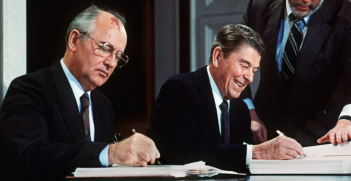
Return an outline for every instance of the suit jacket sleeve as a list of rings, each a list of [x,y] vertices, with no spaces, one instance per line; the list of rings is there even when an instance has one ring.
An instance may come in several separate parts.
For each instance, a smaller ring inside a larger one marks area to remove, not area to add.
[[[1,152],[4,153],[2,163],[3,167],[7,164],[10,174],[17,174],[22,175],[26,178],[36,178],[36,179],[53,177],[58,178],[70,174],[76,167],[97,166],[102,166],[99,160],[99,154],[108,143],[100,143],[83,140],[78,141],[74,141],[65,124],[62,118],[61,111],[56,106],[54,94],[54,84],[42,84],[52,77],[46,73],[45,76],[36,77],[30,76],[23,76],[14,80],[11,84],[1,107],[0,118]],[[70,109],[77,109],[77,106]],[[80,120],[70,120],[74,122]]]
[[[252,1],[253,0],[249,0],[251,1],[248,1],[248,3],[246,7],[246,9],[243,15],[243,18],[241,24],[243,24],[249,26],[249,15],[251,7]]]
[[[225,145],[220,142],[218,127],[211,127],[211,125],[207,125],[208,121],[214,121],[214,125],[218,125],[218,120],[206,117],[207,113],[202,111],[204,106],[213,106],[211,105],[203,105],[199,104],[201,98],[199,96],[190,77],[187,77],[182,80],[175,78],[171,78],[163,85],[157,98],[151,118],[151,125],[147,133],[155,142],[161,154],[161,161],[166,164],[184,164],[202,160],[207,164],[216,167],[228,170],[233,170],[239,172],[246,172],[246,145]],[[218,135],[213,136],[212,133],[217,131]],[[204,98],[207,99],[213,99],[213,96]]]
[[[347,14],[348,16],[344,18],[347,20],[345,27],[346,26],[342,39],[342,43],[341,47],[342,47],[340,56],[343,62],[343,70],[342,74],[343,78],[343,88],[345,97],[344,97],[343,101],[343,105],[351,104],[351,16],[349,11],[351,10],[351,3],[347,2],[347,5],[344,6],[340,13],[341,14]]]

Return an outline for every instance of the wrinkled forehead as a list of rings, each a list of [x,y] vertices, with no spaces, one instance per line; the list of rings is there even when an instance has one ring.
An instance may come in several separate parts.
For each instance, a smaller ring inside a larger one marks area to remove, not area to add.
[[[99,41],[104,41],[113,45],[113,46],[117,46],[117,43],[121,43],[126,45],[127,38],[127,34],[124,26],[122,22],[117,18],[111,14],[106,12],[101,12],[98,16],[95,22],[95,26],[96,24],[95,30],[91,33],[95,36],[99,37]]]
[[[97,17],[95,22],[97,27],[101,30],[104,31],[110,30],[112,29],[117,31],[118,32],[125,32],[125,28],[123,24],[118,18],[107,12],[103,11],[99,13],[98,17]]]

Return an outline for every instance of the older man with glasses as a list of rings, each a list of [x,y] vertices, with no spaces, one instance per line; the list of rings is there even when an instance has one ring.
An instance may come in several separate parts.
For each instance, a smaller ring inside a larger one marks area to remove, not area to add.
[[[114,121],[112,106],[109,100],[95,88],[105,83],[116,67],[120,68],[128,62],[129,58],[123,53],[127,42],[127,36],[124,26],[125,18],[116,12],[102,10],[96,6],[92,5],[82,12],[71,22],[66,35],[66,52],[63,58],[52,66],[17,78],[11,83],[0,110],[0,179],[37,179],[60,178],[72,172],[77,167],[89,167],[108,166],[114,164],[139,164],[145,167],[149,161],[152,165],[160,155],[153,141],[147,137],[138,133],[118,143],[113,144],[113,125]]]

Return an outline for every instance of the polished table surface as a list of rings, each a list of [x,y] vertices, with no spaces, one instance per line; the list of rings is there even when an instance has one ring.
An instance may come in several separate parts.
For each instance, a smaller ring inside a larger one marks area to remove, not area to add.
[[[131,177],[125,178],[127,177],[121,178],[67,178],[64,180],[70,180],[74,181],[77,180],[81,181],[86,180],[94,181],[98,180],[109,181],[118,181],[122,180],[133,181],[140,181],[144,180],[149,181],[153,180],[160,181],[170,181],[174,180],[181,181],[195,180],[218,181],[247,181],[284,181],[332,181],[337,180],[346,181],[351,180],[351,174],[333,175],[227,175],[221,174],[216,176],[210,177],[184,177],[180,178],[162,177]]]

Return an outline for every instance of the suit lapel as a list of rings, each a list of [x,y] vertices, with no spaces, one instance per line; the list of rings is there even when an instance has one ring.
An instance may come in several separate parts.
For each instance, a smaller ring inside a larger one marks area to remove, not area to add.
[[[263,56],[265,57],[263,61],[267,61],[262,63],[268,65],[268,67],[272,67],[274,64],[274,67],[269,69],[275,71],[274,76],[271,76],[274,85],[276,90],[280,90],[281,88],[280,75],[277,62],[276,61],[276,54],[279,31],[281,20],[283,19],[283,15],[285,4],[285,0],[275,0],[270,6],[270,11],[267,11],[267,15],[263,15],[268,18],[269,18],[266,27],[264,28],[265,30],[262,35],[262,37],[266,45],[266,47],[276,47],[274,48],[267,48],[267,53]],[[278,91],[281,95],[279,96],[283,96],[282,91]]]
[[[94,141],[97,142],[105,142],[112,137],[111,133],[105,129],[111,127],[111,125],[109,121],[114,116],[110,114],[112,113],[111,112],[107,112],[107,110],[111,110],[107,107],[106,102],[102,101],[98,94],[97,90],[93,90],[92,92],[91,90],[91,97],[93,109],[93,113],[95,130],[95,137]]]
[[[57,100],[61,107],[61,115],[73,138],[74,142],[77,142],[81,140],[84,140],[84,128],[83,124],[82,119],[79,113],[73,92],[70,86],[67,78],[64,73],[60,63],[60,61],[57,61],[51,68],[52,75],[54,83],[56,87],[57,93]]]
[[[320,70],[311,68],[315,65],[318,65],[317,57],[329,33],[331,28],[326,22],[332,18],[330,7],[328,1],[324,1],[323,4],[318,11],[317,11],[311,16],[308,27],[308,31],[306,35],[305,39],[298,57],[297,65],[294,80],[291,99],[295,99],[303,90],[300,89],[300,87],[308,87],[319,73],[314,71],[318,71]]]
[[[209,78],[207,72],[207,66],[206,66],[196,71],[195,72],[195,81],[201,105],[201,108],[198,110],[201,110],[200,116],[202,116],[202,120],[204,120],[199,124],[203,124],[201,129],[205,129],[204,132],[208,133],[208,136],[216,142],[221,142],[221,137],[220,137],[218,121],[217,113],[210,83]]]

